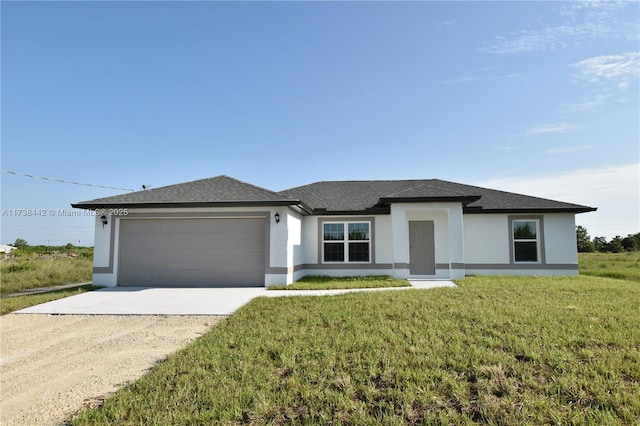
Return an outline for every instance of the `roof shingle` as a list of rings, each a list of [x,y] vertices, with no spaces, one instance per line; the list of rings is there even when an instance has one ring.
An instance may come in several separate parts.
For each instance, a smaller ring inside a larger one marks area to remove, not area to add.
[[[238,206],[277,206],[281,205],[296,206],[305,211],[317,214],[342,214],[385,213],[389,211],[389,204],[396,202],[423,202],[454,201],[463,203],[465,213],[498,212],[569,212],[578,213],[592,211],[596,208],[552,200],[435,179],[419,180],[324,181],[275,192],[222,175],[216,177],[82,202],[71,205],[78,208],[123,207],[155,207]]]
[[[73,207],[86,208],[97,208],[109,206],[124,206],[153,207],[173,205],[184,206],[245,205],[291,205],[298,204],[300,200],[293,200],[269,190],[243,182],[227,176],[220,176],[157,188],[120,195],[85,201],[72,205]]]

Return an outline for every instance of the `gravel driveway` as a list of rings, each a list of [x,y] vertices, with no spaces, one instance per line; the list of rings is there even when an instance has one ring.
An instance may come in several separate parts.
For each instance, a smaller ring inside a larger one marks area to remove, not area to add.
[[[85,406],[94,405],[122,385],[138,377],[165,357],[203,334],[223,317],[217,316],[149,316],[75,315],[69,316],[11,314],[0,316],[0,425],[54,425],[59,424]]]

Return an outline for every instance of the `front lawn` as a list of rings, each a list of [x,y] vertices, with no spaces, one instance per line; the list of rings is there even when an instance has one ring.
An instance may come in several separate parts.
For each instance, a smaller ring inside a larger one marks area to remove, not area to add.
[[[467,424],[478,422],[494,424],[638,424],[640,417],[640,287],[634,283],[597,277],[523,278],[472,277],[461,282],[459,288],[358,293],[329,297],[256,298],[183,350],[171,356],[146,375],[107,398],[103,407],[82,412],[72,424],[332,424],[336,425]]]
[[[307,276],[289,285],[270,286],[268,290],[315,290],[338,289],[371,288],[398,287],[407,287],[411,285],[407,280],[401,279],[397,279],[387,276],[340,277],[315,276]]]

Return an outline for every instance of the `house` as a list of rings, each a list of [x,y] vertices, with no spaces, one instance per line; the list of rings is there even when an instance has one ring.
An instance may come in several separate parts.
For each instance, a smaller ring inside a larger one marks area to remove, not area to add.
[[[72,204],[75,208],[96,210],[93,280],[95,284],[110,286],[266,286],[293,282],[306,275],[352,276],[357,275],[388,275],[400,278],[459,279],[469,275],[578,275],[575,226],[575,214],[597,210],[590,207],[434,179],[424,180],[327,181],[275,192],[225,176],[216,177]]]

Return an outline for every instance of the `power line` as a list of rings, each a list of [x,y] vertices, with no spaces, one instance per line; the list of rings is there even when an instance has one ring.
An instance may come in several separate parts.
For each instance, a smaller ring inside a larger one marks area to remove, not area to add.
[[[99,188],[107,189],[120,190],[124,190],[134,192],[135,189],[114,187],[98,185],[63,180],[45,177],[38,176],[11,171],[5,170],[0,170],[0,172],[9,174],[37,179],[55,182],[69,184]]]

